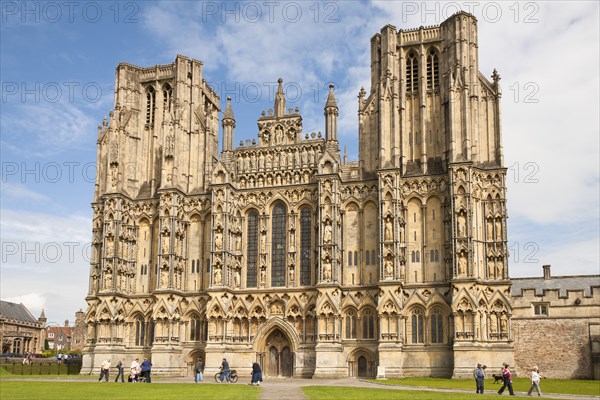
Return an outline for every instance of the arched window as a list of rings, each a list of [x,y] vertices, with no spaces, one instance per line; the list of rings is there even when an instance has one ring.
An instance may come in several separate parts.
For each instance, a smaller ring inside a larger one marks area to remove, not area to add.
[[[423,327],[424,319],[422,310],[417,309],[412,312],[411,320],[412,338],[412,343],[424,343]]]
[[[443,343],[443,328],[444,330],[443,321],[443,316],[440,309],[438,307],[432,311],[430,318],[431,334],[431,343]]]
[[[375,318],[372,310],[369,309],[364,312],[362,316],[363,334],[363,339],[375,339]]]
[[[301,250],[300,273],[300,285],[310,285],[311,281],[310,276],[311,256],[312,252],[311,247],[312,215],[310,207],[304,207],[301,211],[301,229],[300,236]]]
[[[145,343],[145,331],[146,329],[145,322],[141,316],[137,316],[135,320],[135,346],[143,346]]]
[[[21,350],[22,339],[20,338],[15,338],[13,341],[13,353],[21,353],[22,348]]]
[[[348,266],[352,266],[352,251],[348,251]]]
[[[346,329],[346,339],[356,339],[356,324],[357,320],[355,311],[353,310],[349,310],[347,314],[345,319]]]
[[[415,260],[417,263],[420,262],[420,251],[416,251],[415,256]]]
[[[416,262],[416,255],[415,251],[412,251],[411,254],[411,262],[414,262],[412,263]]]
[[[248,214],[247,225],[247,241],[246,245],[247,251],[246,278],[246,287],[251,288],[257,287],[258,261],[258,213],[253,210]]]
[[[370,252],[368,249],[365,253],[365,265],[370,265]]]
[[[189,340],[192,341],[202,341],[203,321],[197,316],[193,316],[190,322]]]
[[[274,208],[272,214],[272,228],[271,271],[271,287],[281,287],[285,285],[286,244],[287,235],[286,232],[286,210],[283,203],[277,203]]]
[[[408,56],[406,60],[406,93],[413,93],[418,91],[418,58],[416,54],[411,51]]]
[[[163,86],[163,115],[166,113],[171,111],[172,90],[171,84],[167,83]]]
[[[427,90],[437,90],[439,87],[439,69],[438,56],[436,50],[433,48],[431,48],[428,53],[427,60]]]
[[[356,251],[354,251],[354,265],[357,266],[358,264],[358,252]]]
[[[146,125],[150,126],[154,126],[154,120],[156,95],[155,90],[153,86],[149,86],[146,90]]]

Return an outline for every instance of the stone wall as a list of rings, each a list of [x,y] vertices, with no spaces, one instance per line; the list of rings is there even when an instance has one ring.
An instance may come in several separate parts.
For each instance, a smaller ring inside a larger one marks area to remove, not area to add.
[[[531,319],[513,320],[515,370],[518,376],[527,376],[532,367],[537,365],[541,372],[542,376],[549,378],[574,379],[592,379],[593,367],[590,348],[589,323],[587,319],[565,319]]]

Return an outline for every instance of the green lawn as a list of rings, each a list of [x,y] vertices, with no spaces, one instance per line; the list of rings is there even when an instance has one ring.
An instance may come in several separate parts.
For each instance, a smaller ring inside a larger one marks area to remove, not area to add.
[[[600,396],[600,381],[586,380],[569,380],[543,379],[540,384],[542,393],[571,394]],[[440,388],[465,389],[475,389],[475,384],[474,379],[454,379],[432,378],[403,378],[405,379],[373,380],[370,381],[388,385],[420,386]],[[513,380],[513,387],[515,391],[522,392],[528,391],[530,386],[530,380],[526,378],[518,378]],[[496,392],[500,389],[501,383],[493,384],[493,379],[486,379],[485,386],[485,391]]]
[[[93,382],[44,382],[32,380],[24,381],[11,381],[4,379],[0,382],[0,396],[1,400],[24,399],[64,400],[68,399],[79,400],[83,399],[88,400],[99,399],[103,400],[124,399],[128,400],[137,399],[145,399],[176,400],[185,399],[220,400],[228,399],[251,400],[258,399],[261,388],[242,384],[221,385],[217,384],[182,384],[178,383],[168,384],[145,384]]]
[[[418,391],[412,390],[408,391],[388,389],[340,387],[334,386],[306,386],[301,388],[309,400],[357,399],[380,400],[423,400],[427,399],[444,400],[462,400],[472,397],[465,393],[434,392],[426,391]],[[479,399],[499,399],[498,394],[492,392],[488,395],[476,395],[474,389],[472,398]]]

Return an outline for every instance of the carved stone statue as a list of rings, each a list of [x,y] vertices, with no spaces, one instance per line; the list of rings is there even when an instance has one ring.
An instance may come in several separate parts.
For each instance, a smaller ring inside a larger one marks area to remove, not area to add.
[[[165,269],[161,269],[161,273],[160,282],[161,288],[166,288],[168,284],[168,271]]]
[[[221,269],[220,268],[216,268],[214,272],[214,281],[213,279],[214,285],[221,285],[222,279]]]
[[[240,285],[241,278],[239,269],[237,269],[235,270],[234,279],[234,286],[239,289]]]
[[[111,289],[112,285],[112,274],[111,270],[107,270],[106,274],[105,275],[105,289]]]
[[[458,220],[458,236],[460,237],[464,237],[466,232],[465,222],[465,218],[463,215],[459,215]]]
[[[327,261],[323,263],[323,280],[326,281],[330,281],[331,279],[331,263],[328,261]]]
[[[393,240],[392,225],[392,223],[390,219],[387,219],[385,223],[385,227],[384,234],[385,241],[389,241]]]
[[[460,275],[464,275],[466,274],[467,266],[467,261],[466,257],[464,253],[461,253],[459,257],[458,264],[458,274]]]
[[[332,228],[331,223],[327,223],[324,228],[324,235],[323,240],[325,244],[330,244],[332,240]]]
[[[221,250],[223,245],[222,236],[220,233],[216,233],[215,236],[215,250]]]
[[[388,259],[385,263],[385,273],[386,277],[392,277],[393,275],[393,264],[392,260]]]

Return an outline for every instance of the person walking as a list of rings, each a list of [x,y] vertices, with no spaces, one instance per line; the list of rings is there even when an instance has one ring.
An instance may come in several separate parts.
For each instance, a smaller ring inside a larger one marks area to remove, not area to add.
[[[101,371],[100,376],[98,381],[102,381],[103,377],[105,377],[105,381],[108,382],[109,380],[110,361],[107,359],[105,359],[103,363],[101,365]]]
[[[147,383],[151,383],[151,368],[152,364],[150,360],[146,358],[144,358],[144,360],[141,365],[141,375],[145,377],[145,382]]]
[[[485,393],[484,392],[484,388],[485,372],[481,364],[479,363],[478,363],[476,368],[475,368],[473,373],[476,383],[476,393],[481,394]]]
[[[224,377],[229,384],[230,382],[230,370],[228,361],[224,357],[223,360],[220,369],[221,367],[221,372],[220,381],[222,384]]]
[[[498,392],[499,395],[503,395],[502,394],[506,387],[508,387],[510,396],[514,396],[515,395],[513,390],[512,383],[511,375],[508,364],[504,363],[504,367],[502,373],[503,381],[503,385]]]
[[[195,381],[196,383],[203,382],[203,373],[204,367],[203,360],[199,358],[196,363],[195,368]]]
[[[116,367],[118,371],[117,375],[115,379],[115,382],[118,382],[119,376],[121,377],[121,382],[124,382],[124,357],[122,357],[118,362],[116,366]]]
[[[262,382],[262,371],[260,365],[256,362],[255,361],[252,365],[252,370],[251,385],[257,384],[255,385],[260,386],[260,382]]]
[[[138,374],[140,373],[140,369],[139,358],[137,358],[132,361],[130,369],[130,382],[137,382]]]
[[[533,389],[535,388],[540,398],[542,395],[541,390],[539,385],[542,377],[538,370],[538,369],[537,365],[532,368],[531,377],[531,386],[528,392],[528,396],[531,396],[532,394]]]

